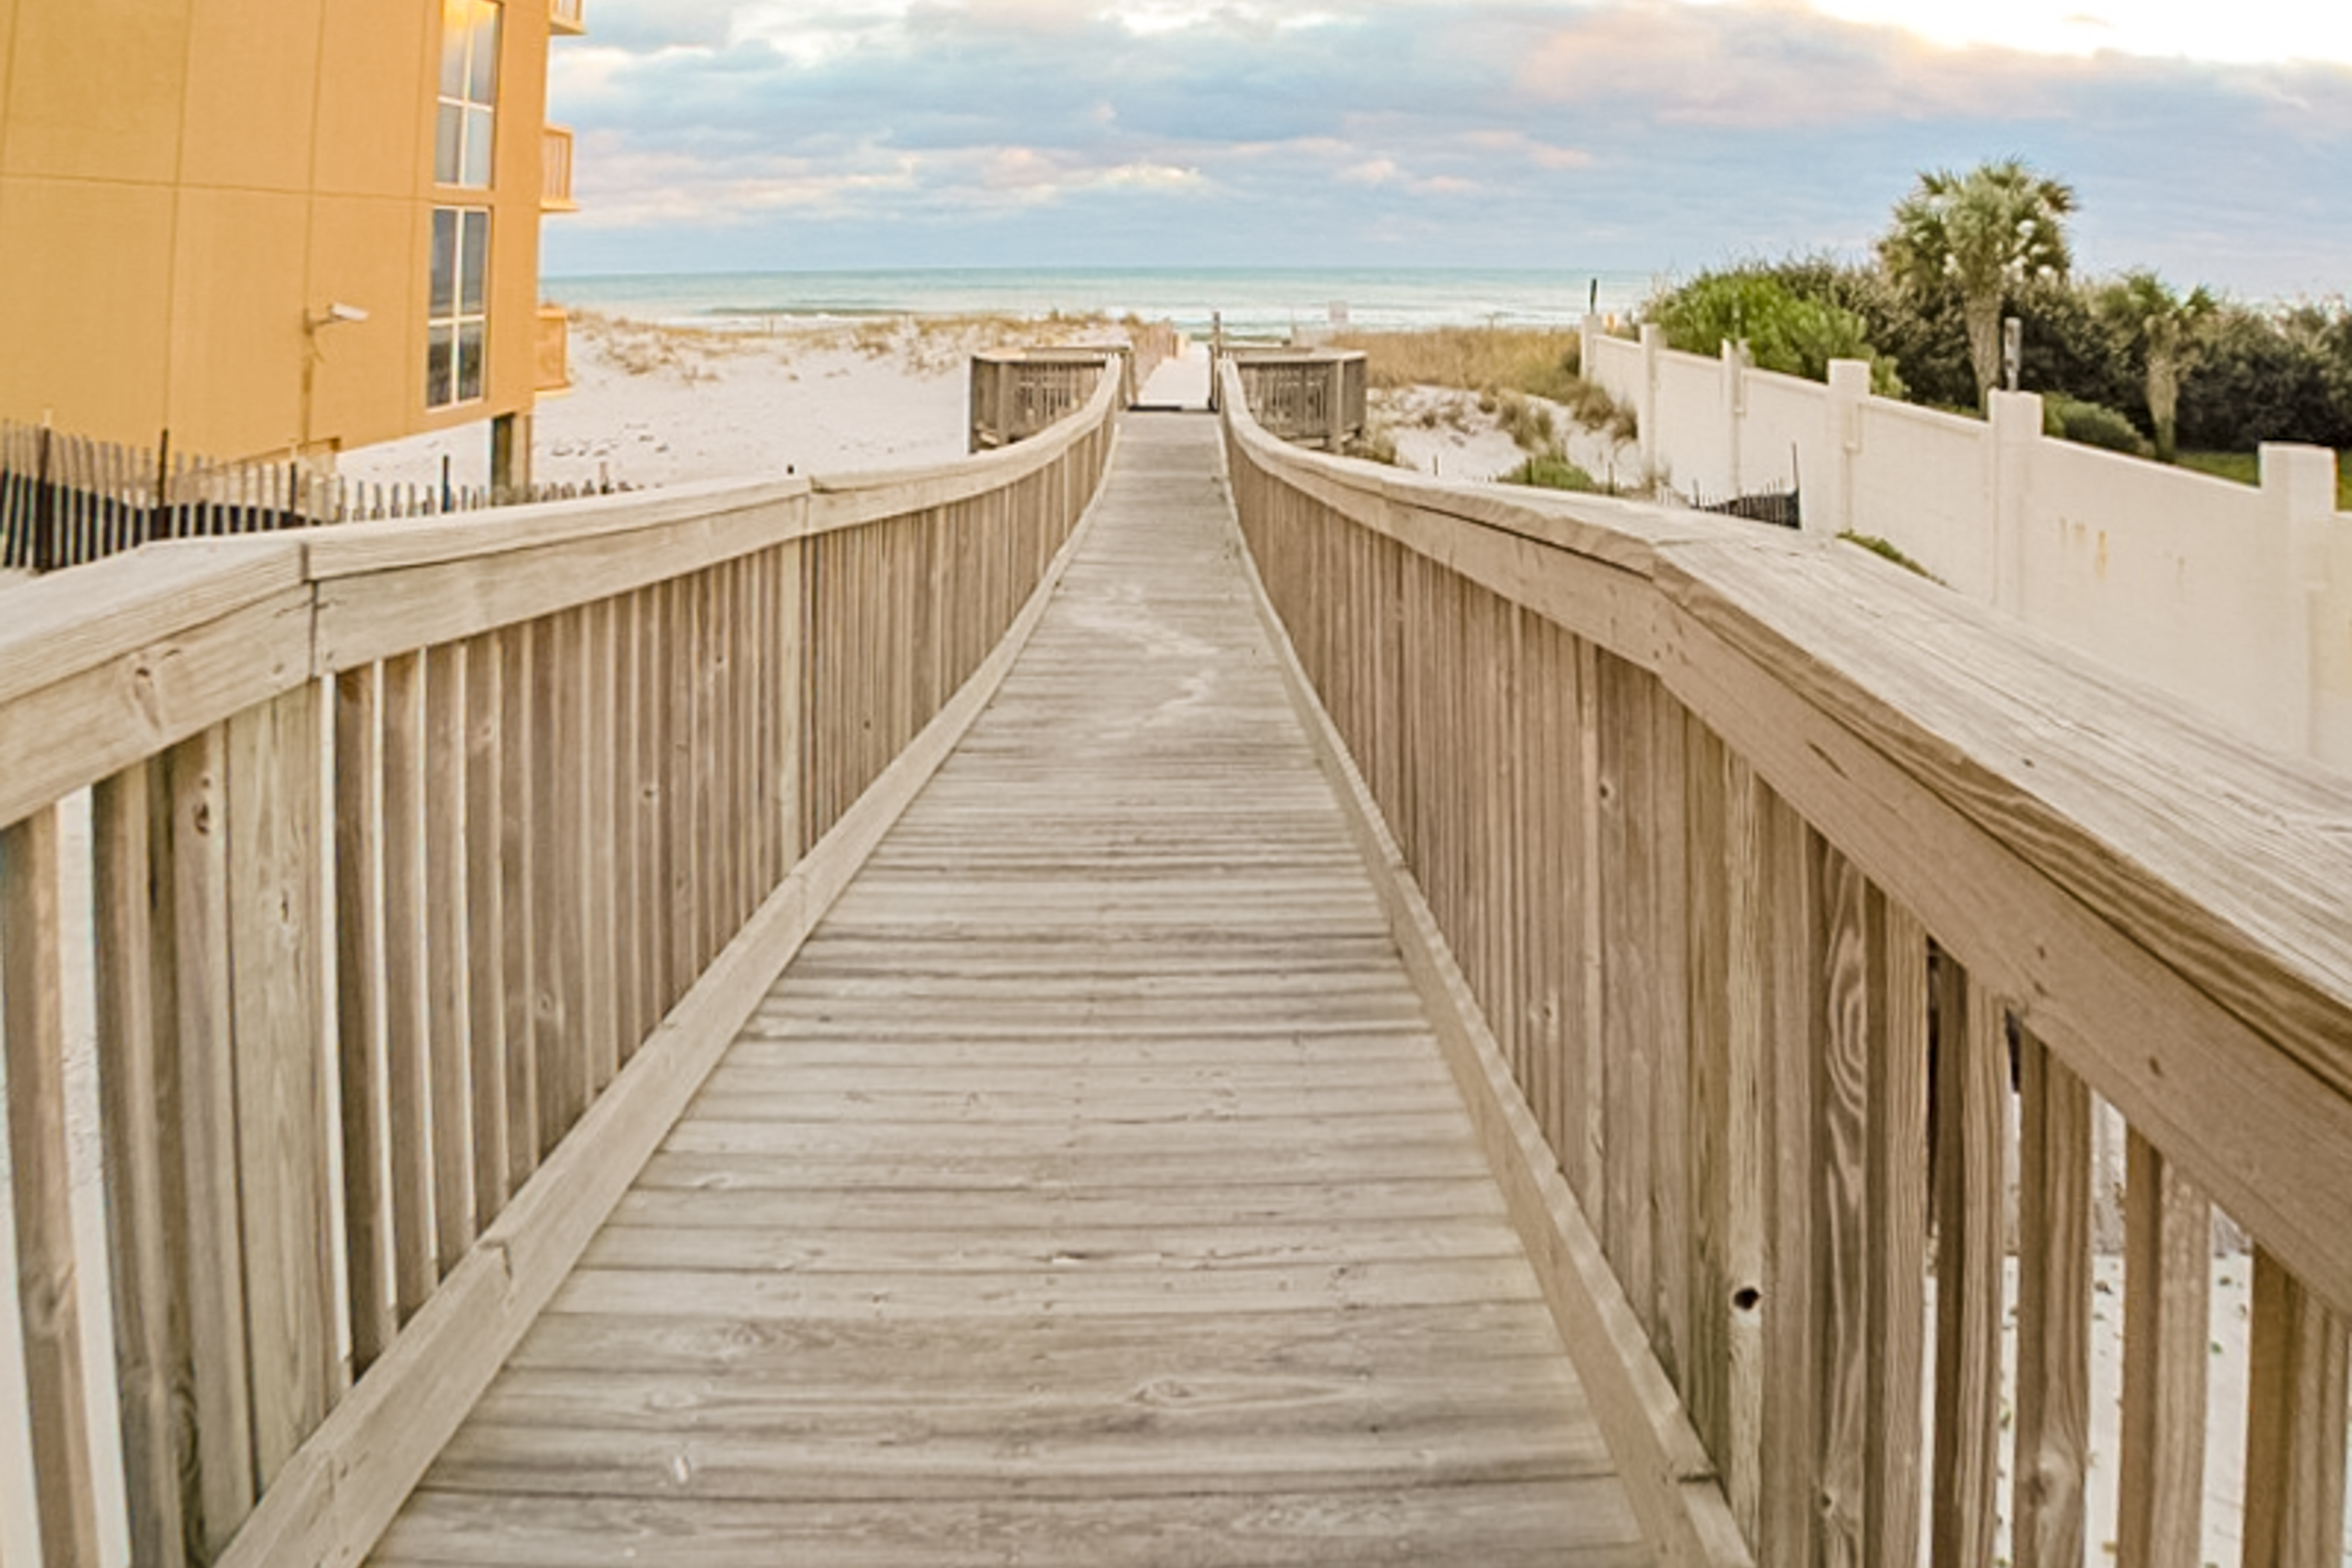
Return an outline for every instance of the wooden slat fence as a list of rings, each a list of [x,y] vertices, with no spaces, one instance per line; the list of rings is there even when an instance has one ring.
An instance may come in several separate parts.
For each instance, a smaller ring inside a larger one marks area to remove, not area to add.
[[[1059,429],[1010,452],[910,474],[728,486],[283,538],[177,544],[15,591],[0,640],[0,951],[15,1230],[43,1563],[89,1564],[99,1531],[89,1413],[118,1403],[123,1518],[139,1564],[356,1563],[619,1193],[769,977],[779,931],[802,931],[826,897],[811,869],[841,862],[853,803],[992,653],[1075,527],[1108,460],[1112,407],[1107,392]],[[112,1323],[89,1322],[73,1238],[65,1088],[64,976],[93,972]],[[95,930],[61,916],[62,878],[93,883]],[[88,789],[91,851],[62,851],[59,822]],[[85,1383],[80,1339],[111,1336],[113,1382]]]
[[[1268,433],[1287,441],[1335,451],[1363,432],[1367,416],[1367,358],[1361,351],[1286,349],[1240,349],[1229,352],[1255,420]]]
[[[974,354],[971,360],[968,405],[969,449],[976,454],[1011,444],[1043,432],[1087,401],[1106,376],[1117,384],[1122,403],[1133,402],[1133,353],[1127,346],[1087,349],[1042,349],[1013,354]]]
[[[1443,942],[1499,1089],[1488,1115],[1510,1190],[1565,1322],[1644,1513],[1670,1562],[1990,1564],[2000,1467],[2015,1478],[2009,1557],[2022,1568],[2077,1568],[2106,1527],[2088,1519],[2093,1312],[2124,1314],[2123,1418],[2114,1559],[2132,1567],[2199,1563],[2208,1442],[2244,1445],[2244,1564],[2338,1568],[2345,1541],[2347,1323],[2352,1300],[2352,780],[2245,747],[2154,695],[1858,552],[1698,516],[1586,498],[1539,501],[1306,454],[1229,411],[1229,457],[1244,532],[1304,671]],[[2253,1238],[2252,1402],[2244,1435],[2207,1433],[2208,1292],[2217,1206]],[[2095,1107],[2103,1102],[2131,1126],[2122,1283],[2096,1277],[2091,1228]]]
[[[0,421],[0,567],[45,571],[88,564],[153,541],[269,533],[349,522],[428,517],[578,498],[627,488],[601,482],[551,484],[510,489],[431,484],[373,484],[344,479],[288,459],[227,464],[186,454],[105,443],[36,426]]]

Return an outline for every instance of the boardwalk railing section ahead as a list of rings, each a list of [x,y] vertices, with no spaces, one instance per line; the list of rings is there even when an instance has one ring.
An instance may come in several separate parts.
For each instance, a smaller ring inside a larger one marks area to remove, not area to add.
[[[1992,1563],[1998,1470],[2015,1476],[2009,1559],[2022,1568],[2079,1568],[2086,1554],[2093,1313],[2124,1322],[2117,1562],[2199,1563],[2208,1443],[2243,1444],[2245,1564],[2338,1565],[2345,1538],[2347,1320],[2352,1307],[2352,783],[2294,758],[2256,753],[2144,688],[1854,550],[1712,518],[1590,498],[1539,500],[1331,459],[1275,442],[1239,408],[1227,381],[1229,461],[1242,522],[1264,582],[1401,868],[1399,934],[1468,998],[1458,1065],[1621,1462],[1654,1534],[1675,1562],[1905,1564],[1927,1557],[1938,1567]],[[2218,1207],[2253,1239],[2251,1403],[2243,1431],[2208,1437],[2209,1294]],[[2122,1276],[2093,1255],[2094,1115],[2129,1122]],[[2004,1274],[2014,1277],[2014,1352],[2003,1356]]]
[[[1122,406],[1131,406],[1160,364],[1178,352],[1175,330],[1167,323],[1146,323],[1130,318],[1123,326],[1129,340],[1108,344],[1042,347],[1014,352],[974,353],[970,361],[968,403],[969,451],[990,451],[1030,437],[1052,426],[1093,396],[1097,378],[1108,372],[1118,384],[1117,395]]]
[[[907,474],[725,486],[284,538],[165,545],[13,591],[0,639],[0,947],[13,1207],[42,1562],[96,1561],[91,1406],[118,1400],[124,1520],[137,1563],[357,1563],[598,1223],[764,986],[779,932],[802,933],[876,831],[859,802],[897,759],[942,747],[934,715],[964,710],[1094,492],[1108,455],[1109,383],[1071,420],[1015,450]],[[115,1378],[86,1384],[75,1244],[66,1109],[63,975],[94,972]],[[59,821],[88,789],[91,853],[63,865]],[[94,883],[95,930],[60,917],[60,874]]]
[[[1254,419],[1267,433],[1286,441],[1336,451],[1364,432],[1368,418],[1368,360],[1362,352],[1284,346],[1280,348],[1227,348],[1224,355],[1235,366]]]
[[[138,448],[10,422],[0,422],[0,567],[45,571],[79,566],[161,540],[241,536],[366,520],[425,517],[613,493],[610,485],[586,482],[503,490],[446,485],[383,485],[344,480],[296,459],[225,463],[169,450]]]

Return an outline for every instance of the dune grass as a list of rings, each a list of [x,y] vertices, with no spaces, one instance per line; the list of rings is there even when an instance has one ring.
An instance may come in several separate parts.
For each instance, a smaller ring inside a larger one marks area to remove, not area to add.
[[[1552,329],[1451,327],[1410,331],[1350,333],[1333,339],[1330,346],[1366,353],[1369,385],[1391,391],[1420,384],[1479,392],[1483,400],[1540,398],[1566,406],[1580,423],[1627,441],[1635,434],[1633,413],[1580,374],[1580,337],[1576,331]]]
[[[788,317],[715,317],[709,323],[655,322],[575,308],[571,312],[572,330],[599,351],[605,361],[631,376],[667,376],[690,383],[719,375],[725,360],[757,356],[791,362],[803,354],[855,352],[869,360],[896,360],[916,374],[940,374],[955,369],[973,353],[1122,340],[1145,325],[1135,318],[1114,319],[1108,316],[1053,314],[1043,318],[982,313],[933,316],[882,316],[848,321],[809,321]]]

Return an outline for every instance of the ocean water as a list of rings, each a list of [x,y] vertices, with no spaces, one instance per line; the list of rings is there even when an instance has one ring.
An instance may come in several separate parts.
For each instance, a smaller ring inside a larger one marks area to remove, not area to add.
[[[1097,313],[1170,320],[1185,332],[1204,335],[1217,314],[1231,335],[1258,337],[1323,332],[1338,323],[1365,329],[1399,329],[1450,325],[1571,326],[1593,305],[1604,313],[1626,314],[1654,292],[1655,274],[1568,268],[1543,271],[1426,268],[1127,269],[926,269],[585,276],[547,277],[541,292],[553,302],[646,319],[683,322],[985,313],[1026,317]]]

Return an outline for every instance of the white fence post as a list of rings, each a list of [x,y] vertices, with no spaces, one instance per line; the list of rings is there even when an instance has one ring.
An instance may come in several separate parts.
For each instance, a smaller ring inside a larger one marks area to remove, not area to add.
[[[2294,748],[2343,764],[2352,738],[2330,709],[2351,706],[2352,692],[2331,691],[2329,663],[2347,612],[2336,599],[2332,563],[2336,479],[2335,453],[2320,447],[2265,443],[2259,448],[2260,483],[2285,550],[2287,646],[2296,652],[2293,668],[2280,672],[2294,695],[2288,706],[2299,730],[2292,738]]]
[[[2042,439],[2043,402],[2038,393],[1995,392],[1990,396],[1990,541],[1994,553],[1991,574],[1994,606],[2012,617],[2023,614],[2022,556],[2032,464],[2037,444]]]
[[[1725,500],[1743,495],[1742,446],[1746,402],[1744,380],[1745,345],[1727,339],[1719,344],[1728,493]]]
[[[1641,326],[1639,339],[1642,354],[1641,380],[1637,402],[1638,438],[1645,484],[1655,482],[1664,471],[1664,455],[1658,427],[1659,359],[1664,348],[1663,328],[1654,323],[1645,323]]]
[[[1862,444],[1862,408],[1871,388],[1871,368],[1867,361],[1832,360],[1828,366],[1827,430],[1823,448],[1830,455],[1829,472],[1821,476],[1822,505],[1816,507],[1812,494],[1803,496],[1801,507],[1804,532],[1832,536],[1857,530],[1854,510],[1855,465]]]

